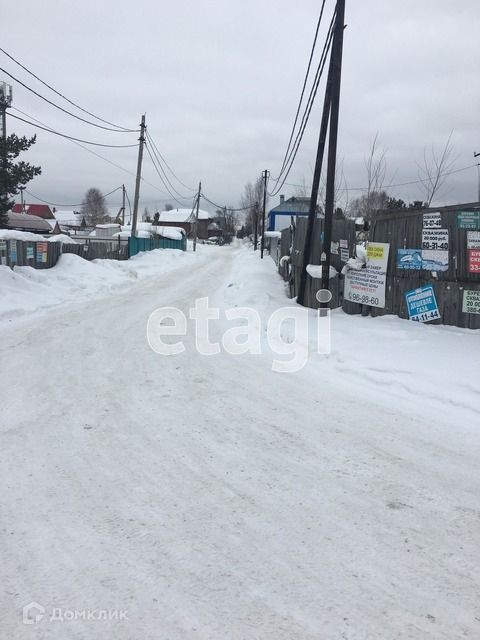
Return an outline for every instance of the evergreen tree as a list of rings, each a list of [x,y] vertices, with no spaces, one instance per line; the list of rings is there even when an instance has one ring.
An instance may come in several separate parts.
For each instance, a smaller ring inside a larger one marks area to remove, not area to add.
[[[0,138],[0,228],[6,228],[8,220],[8,213],[14,205],[14,201],[10,198],[19,193],[19,188],[24,186],[36,176],[41,174],[41,168],[23,161],[15,162],[20,153],[29,149],[36,141],[36,135],[31,138],[21,137],[12,134],[4,138]]]

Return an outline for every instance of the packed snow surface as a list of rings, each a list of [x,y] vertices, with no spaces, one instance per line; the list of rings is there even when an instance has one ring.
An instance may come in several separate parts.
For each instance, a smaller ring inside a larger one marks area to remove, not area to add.
[[[302,338],[309,357],[305,367],[293,375],[272,372],[272,359],[281,358],[268,347],[267,321],[278,308],[299,309],[286,295],[272,261],[237,245],[232,247],[200,246],[197,254],[157,250],[125,262],[86,262],[65,254],[56,269],[2,271],[1,292],[8,291],[0,334],[2,359],[1,534],[1,637],[16,639],[141,640],[477,640],[480,636],[478,585],[480,525],[480,397],[478,387],[479,332],[410,322],[393,317],[368,318],[333,312],[331,353],[322,356],[315,348],[316,311],[306,310],[311,335]],[[150,350],[146,338],[147,318],[157,307],[177,307],[188,317],[196,299],[208,296],[220,319],[210,321],[212,343],[239,323],[226,318],[225,312],[250,307],[257,315],[262,355],[231,356],[221,346],[218,355],[204,356],[196,351],[192,320],[188,320],[183,354],[164,357]],[[22,625],[22,608],[34,601],[44,608],[43,618],[34,625]],[[280,328],[286,346],[294,344],[293,321]],[[81,617],[81,611],[107,612],[100,619]]]

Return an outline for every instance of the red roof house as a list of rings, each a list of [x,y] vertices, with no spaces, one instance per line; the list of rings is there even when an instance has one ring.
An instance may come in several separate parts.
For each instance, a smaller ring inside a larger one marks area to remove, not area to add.
[[[17,213],[22,213],[24,212],[30,215],[34,215],[44,219],[54,219],[54,215],[52,211],[48,205],[44,204],[24,204],[22,209],[22,204],[15,204],[12,209],[12,212]]]

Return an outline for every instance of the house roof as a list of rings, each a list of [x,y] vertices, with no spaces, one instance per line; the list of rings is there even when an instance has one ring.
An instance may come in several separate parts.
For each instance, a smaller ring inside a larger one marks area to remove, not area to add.
[[[270,210],[272,212],[276,214],[281,213],[288,214],[292,215],[300,213],[305,214],[309,212],[310,198],[306,197],[297,197],[293,196],[286,200]]]
[[[75,211],[60,210],[55,212],[55,219],[62,225],[66,225],[77,226],[81,224],[84,217],[82,213]]]
[[[25,231],[30,231],[43,234],[49,234],[51,231],[51,226],[47,221],[38,216],[14,212],[13,211],[8,214],[7,228]]]
[[[34,215],[46,219],[53,219],[54,217],[53,213],[49,206],[45,204],[24,204],[25,212],[30,215]],[[12,211],[15,213],[22,213],[23,209],[21,204],[18,203],[13,206]]]
[[[159,220],[161,222],[169,222],[180,223],[189,221],[190,217],[193,219],[192,209],[174,209],[169,211],[163,211],[160,213]],[[198,220],[207,220],[213,217],[208,211],[199,209],[198,216]]]

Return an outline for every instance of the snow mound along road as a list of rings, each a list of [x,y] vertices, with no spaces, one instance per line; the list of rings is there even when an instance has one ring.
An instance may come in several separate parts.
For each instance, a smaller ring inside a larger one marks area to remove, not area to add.
[[[5,266],[0,266],[0,321],[10,321],[27,314],[70,303],[78,303],[103,296],[111,292],[128,288],[137,281],[160,276],[165,273],[190,264],[202,264],[208,258],[204,247],[196,253],[168,249],[161,249],[141,253],[125,261],[108,260],[108,259],[88,261],[74,254],[62,254],[55,267],[48,269],[36,269],[26,266],[10,268]]]

